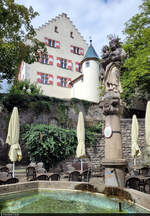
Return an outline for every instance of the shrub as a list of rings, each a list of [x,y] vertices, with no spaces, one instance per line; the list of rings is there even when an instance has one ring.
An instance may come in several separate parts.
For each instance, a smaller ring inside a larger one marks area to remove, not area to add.
[[[56,127],[52,125],[46,125],[42,124],[36,125],[32,124],[31,126],[25,126],[26,128],[23,134],[22,135],[22,139],[26,146],[30,159],[37,162],[42,161],[43,161],[46,167],[52,166],[59,161],[63,160],[70,155],[75,153],[75,151],[77,144],[77,140],[75,131],[73,130],[64,129]]]
[[[56,163],[65,159],[70,155],[74,155],[76,150],[77,144],[76,130],[70,129],[65,129],[57,127],[53,125],[35,124],[31,124],[33,125],[24,125],[21,130],[21,139],[22,141],[26,146],[30,160],[31,160],[38,162],[40,161],[44,162],[45,166],[48,167],[55,165]],[[94,143],[95,139],[95,133],[88,132],[91,134],[89,135],[85,134],[86,142],[86,146]]]

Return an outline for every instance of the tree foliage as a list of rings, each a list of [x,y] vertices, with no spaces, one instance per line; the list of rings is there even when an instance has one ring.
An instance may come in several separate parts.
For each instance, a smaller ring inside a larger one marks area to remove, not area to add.
[[[18,73],[18,68],[22,60],[30,64],[39,59],[38,51],[40,50],[44,53],[47,51],[44,44],[36,39],[36,33],[31,23],[32,19],[36,17],[38,13],[34,11],[32,7],[27,8],[14,2],[14,0],[1,0],[0,3],[0,60],[1,64],[0,65],[1,79],[7,78],[5,79],[10,80]]]
[[[10,95],[16,95],[14,94],[23,95],[27,94],[30,95],[42,95],[42,91],[39,86],[38,87],[36,83],[29,83],[31,82],[27,80],[21,81],[15,80],[12,86],[10,87],[9,92]]]
[[[127,53],[127,57],[128,57],[122,69],[122,75],[121,79],[123,88],[123,97],[129,106],[130,105],[134,105],[132,104],[132,100],[135,96],[140,99],[141,99],[146,102],[146,101],[150,99],[150,62],[148,61],[150,54],[150,1],[148,0],[143,0],[143,2],[139,9],[139,13],[134,16],[125,24],[125,28],[124,33],[126,35],[126,39],[123,47]]]

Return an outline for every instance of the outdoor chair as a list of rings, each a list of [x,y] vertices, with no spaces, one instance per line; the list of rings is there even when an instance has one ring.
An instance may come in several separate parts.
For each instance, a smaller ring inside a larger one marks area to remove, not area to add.
[[[29,165],[26,169],[26,174],[27,180],[36,180],[36,171],[35,167],[29,167]]]
[[[9,175],[9,168],[5,166],[0,168],[0,172],[7,172]]]
[[[150,193],[150,179],[149,177],[146,181],[145,179],[144,188],[144,192],[148,193],[149,195]]]
[[[0,185],[4,185],[6,183],[4,181],[0,180]]]
[[[7,174],[10,174],[12,177],[13,165],[14,164],[10,163],[5,166],[9,169],[9,173]]]
[[[60,175],[56,173],[53,174],[49,176],[49,180],[54,181],[59,181],[60,179]]]
[[[8,172],[0,172],[0,179],[3,180],[3,178],[6,179],[8,178]]]
[[[86,170],[84,171],[83,171],[81,175],[82,177],[82,181],[87,182],[89,182],[91,175],[91,170]]]
[[[44,168],[44,163],[42,162],[40,162],[35,165],[37,165],[37,169],[40,168]]]
[[[148,169],[147,173],[147,177],[150,177],[150,167],[146,168]]]
[[[79,161],[74,162],[72,163],[72,167],[76,170],[79,170],[80,172],[81,168],[81,162]],[[88,169],[88,163],[86,162],[82,162],[83,170],[84,171]]]
[[[5,181],[5,184],[12,184],[20,182],[19,181],[19,179],[14,177],[10,178]]]
[[[49,178],[46,174],[40,174],[42,175],[38,175],[36,178],[36,180],[45,180],[43,181],[47,180],[48,182]]]
[[[46,173],[47,172],[45,168],[37,168],[36,171],[36,173]]]
[[[134,190],[139,190],[140,192],[140,189],[141,183],[139,178],[135,177],[130,177],[132,178],[127,179],[126,183],[126,187],[129,188],[136,189]]]
[[[150,174],[149,167],[144,167],[140,169],[140,174],[146,176],[150,176]]]
[[[81,181],[82,180],[80,172],[76,171],[74,171],[70,173],[69,176],[69,181]]]
[[[32,167],[36,167],[37,166],[36,162],[29,162],[31,163],[27,166]]]

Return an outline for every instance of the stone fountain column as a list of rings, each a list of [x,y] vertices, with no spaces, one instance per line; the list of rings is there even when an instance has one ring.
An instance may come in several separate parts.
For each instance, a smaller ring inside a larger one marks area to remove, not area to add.
[[[105,184],[112,186],[124,187],[125,182],[124,169],[127,164],[125,160],[122,157],[122,144],[121,140],[120,119],[121,110],[120,99],[120,94],[122,91],[120,80],[120,67],[123,62],[123,60],[126,56],[125,51],[121,48],[120,43],[118,38],[114,38],[109,41],[109,46],[105,45],[102,50],[103,54],[102,53],[101,66],[101,78],[103,83],[104,89],[104,97],[100,103],[100,107],[101,107],[105,116],[105,127],[104,131],[105,139],[105,159],[103,162],[105,169]]]
[[[103,161],[103,165],[105,168],[105,185],[113,186],[124,187],[125,183],[124,169],[127,164],[126,160],[122,158],[122,144],[121,140],[120,119],[121,110],[120,101],[120,95],[111,91],[113,92],[107,92],[104,96],[103,101],[101,101],[101,108],[103,109],[103,113],[105,116],[105,127],[104,131],[105,141],[105,160]]]

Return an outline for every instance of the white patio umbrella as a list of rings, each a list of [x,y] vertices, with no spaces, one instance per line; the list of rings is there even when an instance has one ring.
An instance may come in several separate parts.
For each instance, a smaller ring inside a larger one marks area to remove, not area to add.
[[[83,171],[83,167],[82,158],[86,157],[85,148],[85,133],[84,120],[83,113],[81,112],[79,112],[77,127],[77,135],[78,143],[76,151],[76,157],[81,159],[81,171]]]
[[[150,101],[148,101],[146,108],[145,123],[145,139],[146,143],[144,153],[144,161],[145,165],[146,165],[150,164]]]
[[[19,132],[20,128],[19,123],[19,118],[18,109],[19,108],[15,107],[13,109],[9,123],[7,136],[6,141],[10,146],[9,155],[10,160],[13,162],[13,176],[14,178],[15,162],[16,161],[20,161],[22,158],[22,154],[21,149],[19,143]]]
[[[141,153],[140,149],[138,145],[138,139],[139,129],[138,122],[136,116],[137,115],[133,115],[132,120],[131,136],[131,154],[134,159],[134,165],[136,165],[136,158],[141,155]]]

